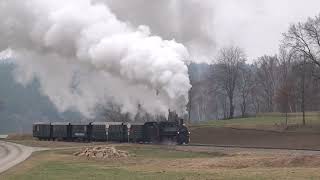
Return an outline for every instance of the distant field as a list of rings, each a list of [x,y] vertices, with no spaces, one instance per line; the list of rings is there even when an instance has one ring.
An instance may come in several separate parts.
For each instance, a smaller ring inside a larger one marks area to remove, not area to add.
[[[255,117],[245,118],[238,118],[230,120],[214,120],[192,125],[191,128],[204,127],[208,127],[212,126],[217,127],[224,127],[243,128],[247,128],[270,129],[283,128],[286,120],[285,115],[281,113],[270,113],[268,114],[260,114]],[[307,112],[306,115],[306,127],[320,127],[320,112]],[[302,125],[302,113],[291,113],[289,114],[288,115],[288,125],[292,127],[298,127]]]
[[[129,158],[100,160],[89,159],[73,156],[73,154],[77,149],[47,151],[35,153],[33,156],[23,163],[0,175],[0,179],[11,180],[62,180],[66,179],[71,180],[147,180],[151,179],[156,180],[180,179],[187,180],[214,179],[241,179],[245,180],[250,179],[320,179],[320,155],[297,155],[283,154],[275,152],[275,154],[247,152],[231,152],[227,153],[215,151],[207,152],[188,152],[175,150],[167,146],[123,145],[117,148],[128,151],[131,155]]]
[[[230,120],[215,120],[189,126],[191,131],[191,143],[201,144],[230,145],[252,147],[284,148],[297,149],[320,149],[319,139],[320,139],[320,112],[308,112],[306,115],[306,126],[302,126],[302,113],[292,113],[288,115],[288,126],[285,126],[285,119],[284,115],[279,113],[265,114],[261,114],[255,117],[234,119]]]

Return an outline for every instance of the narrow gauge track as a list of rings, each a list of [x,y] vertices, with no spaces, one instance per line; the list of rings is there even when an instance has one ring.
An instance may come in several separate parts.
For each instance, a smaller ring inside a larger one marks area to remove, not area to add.
[[[199,147],[208,147],[225,148],[232,148],[249,149],[266,150],[280,150],[297,151],[303,151],[316,152],[320,152],[320,149],[304,148],[293,148],[275,147],[270,147],[254,146],[250,146],[232,145],[224,145],[206,144],[197,144],[189,143],[191,144],[186,144],[182,146]]]

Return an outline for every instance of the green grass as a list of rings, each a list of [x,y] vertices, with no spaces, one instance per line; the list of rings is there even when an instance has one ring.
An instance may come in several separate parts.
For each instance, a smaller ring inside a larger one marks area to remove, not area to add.
[[[269,114],[260,114],[255,117],[243,118],[239,118],[228,120],[213,120],[209,121],[199,124],[193,125],[193,127],[211,126],[218,127],[226,127],[247,128],[253,128],[279,126],[284,125],[286,119],[284,114],[282,113],[271,113]],[[307,112],[306,115],[306,122],[307,126],[320,126],[320,112]],[[288,124],[289,126],[296,125],[301,125],[302,123],[302,114],[300,113],[291,113],[289,114],[288,115]]]

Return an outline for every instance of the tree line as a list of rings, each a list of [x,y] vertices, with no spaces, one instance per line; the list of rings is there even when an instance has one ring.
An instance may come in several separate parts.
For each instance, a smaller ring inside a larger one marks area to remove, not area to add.
[[[190,79],[192,87],[189,93],[189,102],[187,106],[188,112],[188,119],[196,121],[201,121],[211,119],[231,119],[237,117],[246,117],[267,112],[281,112],[287,114],[293,112],[303,112],[303,124],[305,124],[304,112],[309,111],[319,111],[320,102],[320,15],[306,21],[291,25],[288,31],[283,34],[283,38],[279,48],[279,53],[272,55],[264,55],[249,63],[245,53],[241,47],[231,46],[220,49],[212,64],[194,64],[192,63],[188,65]]]

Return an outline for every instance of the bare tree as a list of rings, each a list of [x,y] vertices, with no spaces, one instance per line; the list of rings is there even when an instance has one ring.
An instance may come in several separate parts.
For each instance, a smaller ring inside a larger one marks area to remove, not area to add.
[[[284,38],[283,42],[284,46],[292,49],[292,51],[296,51],[298,53],[302,54],[309,60],[317,66],[320,67],[320,15],[313,18],[309,18],[306,22],[302,23],[295,24],[290,27],[288,32],[284,34]]]
[[[297,94],[296,98],[298,101],[298,106],[300,106],[300,112],[302,112],[302,124],[304,125],[306,124],[305,113],[308,110],[315,110],[311,107],[317,104],[318,98],[317,100],[317,95],[318,93],[313,91],[317,88],[313,85],[318,83],[314,83],[314,76],[312,75],[313,67],[314,69],[314,64],[310,62],[308,63],[306,59],[308,59],[303,55],[301,55],[296,61],[293,69],[296,79],[295,84],[296,84],[295,88],[297,92]]]
[[[210,90],[205,80],[204,80],[197,82],[194,87],[193,87],[196,92],[193,98],[194,100],[196,111],[197,120],[200,121],[202,121],[206,119],[206,117],[208,109],[208,101],[210,100],[209,96],[210,92]]]
[[[287,50],[285,47],[280,47],[279,56],[279,76],[280,82],[282,82],[279,86],[276,93],[276,102],[278,103],[280,111],[284,113],[285,113],[285,124],[287,127],[288,123],[288,115],[289,109],[291,113],[292,111],[292,107],[290,102],[294,95],[294,94],[293,90],[294,86],[293,78],[289,76],[292,74],[291,68],[292,70],[291,63],[294,56],[295,58],[295,53]]]
[[[285,82],[282,86],[277,89],[275,96],[275,100],[279,106],[279,111],[285,113],[285,124],[287,127],[288,123],[288,117],[289,105],[292,92],[292,84],[286,83]]]
[[[234,104],[234,96],[236,88],[237,82],[239,79],[240,70],[241,66],[245,63],[246,59],[245,55],[243,51],[243,50],[238,47],[232,47],[234,46],[231,47],[220,49],[217,60],[217,66],[216,64],[217,70],[216,77],[215,77],[220,89],[227,95],[229,102],[229,116],[228,118],[232,119],[234,116],[235,107]]]
[[[215,118],[218,119],[227,119],[229,114],[227,98],[226,92],[221,86],[219,83],[219,77],[221,76],[219,68],[219,65],[215,64],[211,64],[213,65],[210,65],[210,70],[206,81],[208,81],[210,98],[216,102],[211,106],[215,107],[210,110],[215,110]]]
[[[189,101],[187,105],[188,114],[190,119],[200,121],[207,120],[211,117],[210,116],[216,112],[212,112],[212,104],[210,104],[212,101],[212,97],[214,96],[210,96],[211,92],[211,81],[209,77],[210,67],[210,65],[206,64],[199,64],[191,63],[188,65],[188,69],[189,77],[192,87],[189,91]]]
[[[302,71],[302,76],[301,91],[302,99],[301,106],[301,110],[303,115],[302,122],[303,120],[303,125],[306,125],[305,116],[305,79],[306,73],[305,75],[306,69],[306,58],[303,58]]]
[[[241,103],[240,102],[241,113],[242,117],[246,117],[249,103],[249,96],[253,89],[254,85],[254,81],[253,76],[254,78],[252,71],[250,67],[245,65],[245,66],[242,67],[239,74],[240,75],[238,83],[238,90],[240,95]]]
[[[261,112],[261,105],[263,102],[261,99],[261,97],[259,93],[259,91],[260,91],[258,86],[256,84],[254,85],[249,97],[252,102],[253,107],[254,111],[254,112],[256,115]]]
[[[301,109],[303,116],[302,121],[304,126],[306,123],[305,119],[306,103],[306,87],[305,89],[306,83],[306,61],[308,60],[320,68],[320,15],[313,18],[309,18],[306,22],[302,23],[298,23],[290,27],[288,32],[284,34],[284,38],[283,43],[287,48],[289,48],[301,57],[302,60],[300,72],[301,76],[301,84],[300,82],[301,87],[299,89],[301,90],[300,95],[301,93]],[[320,78],[318,75],[317,74],[318,78]]]
[[[278,60],[277,56],[263,56],[258,59],[257,65],[258,67],[256,77],[257,75],[257,81],[262,89],[263,93],[263,97],[266,103],[266,111],[269,112],[273,112],[274,108],[273,98],[275,94],[276,86],[277,88],[278,76]]]

